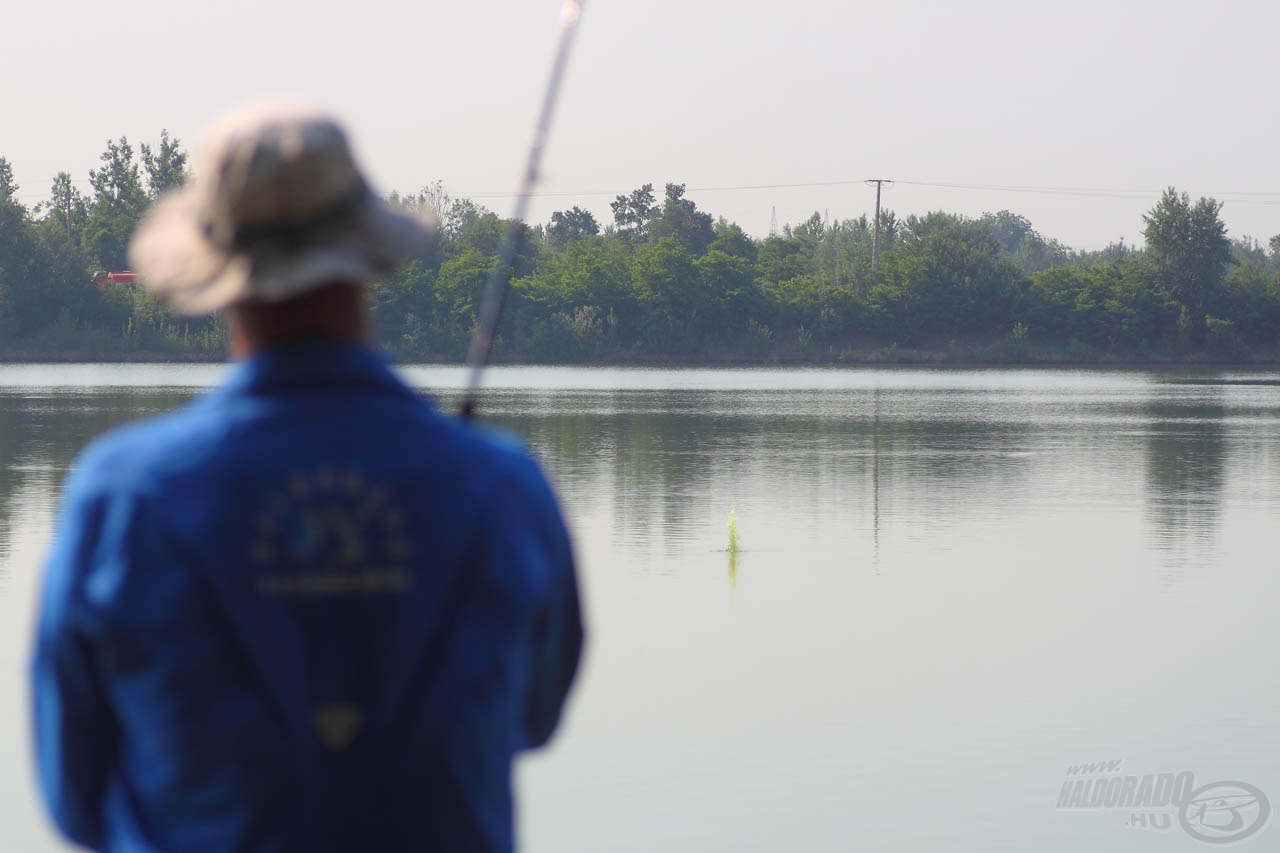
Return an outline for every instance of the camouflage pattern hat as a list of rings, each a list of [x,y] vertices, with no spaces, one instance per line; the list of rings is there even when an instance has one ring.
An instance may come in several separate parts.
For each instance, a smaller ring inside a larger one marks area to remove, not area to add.
[[[158,200],[136,230],[128,254],[143,286],[166,298],[180,313],[204,314],[243,300],[281,301],[335,281],[362,283],[395,270],[404,258],[427,243],[435,224],[390,206],[371,190],[353,159],[345,132],[333,118],[314,108],[287,104],[262,104],[228,114],[211,127],[197,152],[192,182]]]

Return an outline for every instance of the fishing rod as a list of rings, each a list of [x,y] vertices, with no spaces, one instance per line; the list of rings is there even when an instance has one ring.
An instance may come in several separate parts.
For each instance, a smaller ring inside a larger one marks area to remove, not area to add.
[[[507,222],[498,260],[487,281],[478,316],[477,327],[471,339],[467,357],[468,379],[459,410],[460,417],[467,421],[474,417],[484,371],[491,357],[495,336],[509,290],[516,259],[525,242],[525,220],[540,173],[542,159],[572,45],[585,0],[565,0],[561,9],[561,26],[559,43],[535,128],[513,215]]]

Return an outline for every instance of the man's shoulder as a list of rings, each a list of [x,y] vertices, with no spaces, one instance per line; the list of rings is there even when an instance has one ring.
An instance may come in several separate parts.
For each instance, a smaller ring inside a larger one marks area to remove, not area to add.
[[[175,411],[114,428],[90,442],[76,460],[72,483],[78,490],[113,494],[163,491],[164,485],[179,479],[215,473],[236,457],[245,423],[233,402],[213,394],[199,397]],[[544,476],[524,440],[517,434],[487,425],[469,423],[444,414],[424,399],[409,400],[396,419],[378,425],[388,431],[408,430],[415,437],[412,446],[420,452],[446,458],[470,481],[469,493],[497,488],[514,489],[531,499],[551,495]],[[373,428],[378,416],[363,412],[363,428]],[[289,426],[278,423],[271,426],[287,433]]]
[[[467,456],[474,466],[484,471],[485,475],[482,479],[498,487],[517,490],[531,498],[545,494],[549,496],[549,489],[542,471],[522,437],[508,430],[481,424],[475,424],[436,414],[434,418],[442,432],[448,436],[456,451]]]
[[[74,464],[73,483],[81,490],[104,491],[133,491],[168,474],[200,465],[213,451],[226,425],[208,409],[201,398],[180,409],[113,428],[93,440],[81,451]]]

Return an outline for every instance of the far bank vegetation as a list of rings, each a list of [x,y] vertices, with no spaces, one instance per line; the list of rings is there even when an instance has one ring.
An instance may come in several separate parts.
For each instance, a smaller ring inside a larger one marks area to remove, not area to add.
[[[556,212],[547,223],[528,227],[496,353],[498,360],[555,363],[980,362],[1274,361],[1280,353],[1280,234],[1266,242],[1227,235],[1219,202],[1167,189],[1145,214],[1143,245],[1116,243],[1100,251],[1078,252],[1038,233],[1026,218],[1006,210],[969,218],[939,211],[899,218],[890,210],[881,214],[880,270],[872,270],[872,222],[865,217],[827,222],[818,214],[762,240],[696,206],[679,183],[656,190],[651,183],[615,198],[608,223],[577,206]],[[26,207],[10,163],[0,157],[0,356],[7,358],[219,358],[226,343],[219,319],[178,318],[135,287],[91,282],[95,270],[124,270],[127,239],[151,200],[187,178],[187,153],[167,132],[153,146],[112,139],[83,191],[65,171],[55,178],[45,201]],[[495,213],[436,184],[410,195],[391,194],[392,202],[438,215],[442,230],[399,274],[370,288],[381,338],[395,357],[404,361],[456,361],[462,359],[486,278],[493,266],[505,224]]]

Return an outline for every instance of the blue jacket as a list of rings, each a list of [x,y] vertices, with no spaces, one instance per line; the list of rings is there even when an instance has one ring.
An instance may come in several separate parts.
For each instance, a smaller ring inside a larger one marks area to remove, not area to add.
[[[518,447],[441,414],[398,380],[378,355],[364,347],[331,345],[274,350],[238,365],[225,385],[173,414],[114,431],[86,450],[69,481],[45,581],[33,672],[38,765],[44,796],[57,824],[69,838],[92,848],[133,851],[288,851],[505,850],[513,847],[510,769],[513,755],[549,739],[575,672],[582,636],[571,549],[555,500],[536,464]]]

